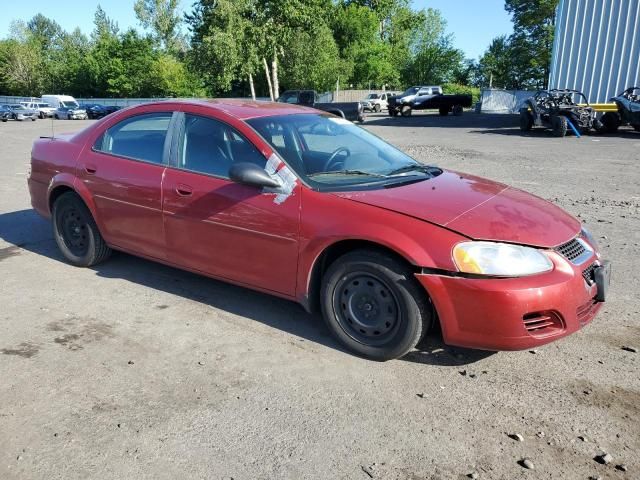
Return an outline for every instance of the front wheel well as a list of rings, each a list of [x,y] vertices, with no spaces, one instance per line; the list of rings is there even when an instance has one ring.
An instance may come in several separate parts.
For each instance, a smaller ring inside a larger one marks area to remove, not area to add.
[[[421,268],[413,264],[397,252],[390,248],[372,241],[362,240],[344,240],[335,243],[326,248],[318,257],[313,265],[308,286],[307,297],[304,307],[311,312],[318,312],[320,309],[320,296],[322,280],[324,274],[332,263],[345,254],[357,250],[371,250],[387,254],[408,265],[416,273],[421,272]]]

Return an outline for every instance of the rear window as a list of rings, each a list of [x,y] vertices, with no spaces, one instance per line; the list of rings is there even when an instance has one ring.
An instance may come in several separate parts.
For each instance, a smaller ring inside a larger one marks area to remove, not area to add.
[[[166,112],[141,115],[129,118],[108,129],[96,142],[94,146],[95,150],[110,154],[158,164],[163,163],[164,144],[172,113]]]

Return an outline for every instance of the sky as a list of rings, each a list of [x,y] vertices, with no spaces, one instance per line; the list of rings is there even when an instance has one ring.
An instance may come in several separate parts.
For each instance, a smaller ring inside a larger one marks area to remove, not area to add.
[[[448,32],[454,34],[456,47],[463,50],[467,58],[478,58],[486,49],[493,38],[499,35],[511,33],[512,27],[510,17],[504,9],[504,0],[413,0],[413,6],[418,9],[423,8],[432,8],[439,9],[448,23]],[[78,27],[85,33],[90,33],[93,28],[93,17],[98,4],[106,11],[107,15],[117,22],[122,30],[132,27],[139,28],[133,9],[134,0],[0,0],[0,39],[8,35],[10,22],[15,19],[28,20],[39,12],[58,22],[65,30],[70,31]],[[184,10],[190,10],[193,0],[181,0],[180,7]]]

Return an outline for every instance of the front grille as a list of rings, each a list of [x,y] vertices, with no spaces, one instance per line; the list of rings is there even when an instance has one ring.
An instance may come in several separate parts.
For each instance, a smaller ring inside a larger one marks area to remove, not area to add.
[[[556,248],[556,251],[572,262],[578,258],[586,252],[586,249],[583,244],[576,237]]]
[[[584,279],[587,283],[589,285],[593,285],[595,282],[595,271],[596,265],[597,264],[593,263],[585,269],[582,273],[582,275]]]
[[[532,336],[546,336],[561,331],[564,327],[559,314],[553,311],[545,311],[541,312],[537,312],[528,314],[523,317],[523,320],[525,328]]]

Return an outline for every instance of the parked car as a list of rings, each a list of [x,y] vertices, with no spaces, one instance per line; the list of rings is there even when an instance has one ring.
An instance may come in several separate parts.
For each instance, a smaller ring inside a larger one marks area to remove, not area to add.
[[[640,132],[640,86],[628,88],[610,100],[615,103],[617,108],[617,112],[605,112],[601,118],[604,131],[611,133],[615,132],[622,125],[631,125],[635,130]]]
[[[5,122],[10,118],[12,114],[10,109],[5,105],[0,105],[0,121]]]
[[[579,135],[594,129],[601,132],[603,124],[597,119],[595,110],[590,106],[586,97],[583,93],[576,90],[554,89],[550,90],[540,90],[532,97],[526,100],[520,110],[520,130],[528,131],[535,127],[541,127],[551,129],[554,136],[563,137],[568,133],[573,131]]]
[[[10,112],[9,118],[19,121],[28,120],[36,121],[38,117],[39,113],[35,110],[27,108],[20,104],[6,104],[5,106]]]
[[[79,107],[75,107],[65,106],[61,104],[56,110],[54,115],[56,119],[77,120],[84,120],[88,118],[87,111]]]
[[[438,110],[441,116],[445,116],[451,113],[458,116],[463,114],[463,109],[471,107],[472,101],[472,95],[446,95],[440,86],[414,86],[409,88],[403,93],[396,96],[392,96],[388,98],[388,111],[390,116],[395,117],[399,115],[407,117],[411,115],[413,110],[422,110],[431,109]]]
[[[470,175],[421,164],[378,137],[342,118],[294,105],[230,100],[152,102],[123,110],[74,135],[37,139],[34,144],[28,181],[32,204],[37,212],[52,219],[55,242],[69,263],[86,268],[108,259],[112,248],[295,301],[309,310],[321,309],[329,329],[352,352],[377,360],[396,358],[408,353],[437,321],[447,344],[494,350],[530,349],[578,331],[593,319],[607,297],[611,265],[602,258],[595,240],[576,218],[549,202],[512,187]]]
[[[395,95],[395,93],[387,92],[383,92],[381,93],[372,93],[368,94],[366,98],[361,102],[365,111],[372,111],[377,113],[388,108],[388,104],[387,102],[388,98]]]
[[[89,119],[99,119],[105,117],[109,113],[106,108],[102,105],[96,104],[80,104],[79,108],[85,110]]]
[[[354,122],[364,122],[365,118],[365,113],[361,102],[334,102],[326,103],[318,101],[319,97],[315,91],[311,90],[289,90],[282,93],[276,102],[307,106],[315,109],[322,110]]]
[[[105,111],[107,115],[113,113],[122,109],[122,107],[120,106],[104,106]]]
[[[50,105],[46,103],[39,102],[35,102],[31,101],[32,102],[21,102],[19,103],[28,109],[36,110],[40,119],[44,119],[46,118],[53,117],[55,113],[55,108]]]

